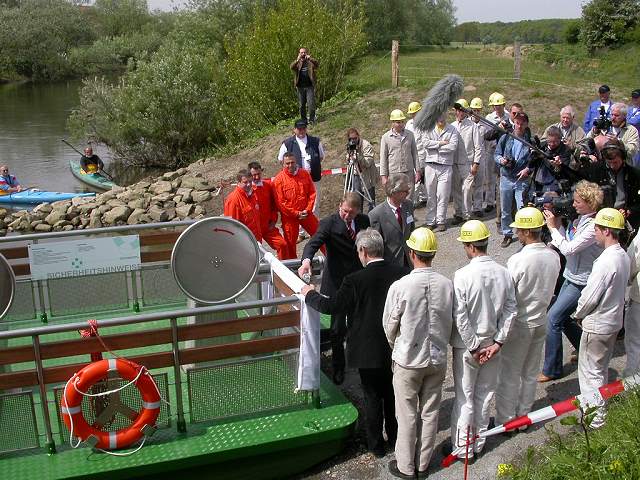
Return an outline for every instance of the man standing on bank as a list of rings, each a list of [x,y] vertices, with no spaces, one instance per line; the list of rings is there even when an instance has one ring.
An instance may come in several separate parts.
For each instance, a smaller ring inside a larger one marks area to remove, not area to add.
[[[302,290],[307,304],[318,311],[327,314],[346,313],[348,320],[346,342],[347,360],[350,368],[358,368],[364,395],[365,425],[367,437],[368,450],[379,458],[385,455],[383,432],[383,421],[388,443],[392,448],[395,443],[397,434],[397,425],[392,381],[391,352],[382,325],[382,317],[387,293],[391,284],[407,273],[407,269],[387,263],[382,257],[384,249],[383,240],[378,231],[367,229],[359,232],[356,238],[356,246],[359,259],[364,268],[345,277],[338,291],[330,297],[323,296],[316,292],[313,286],[305,286]]]
[[[342,283],[345,276],[361,269],[362,267],[355,244],[356,234],[370,226],[369,218],[360,212],[360,196],[355,192],[347,192],[343,197],[339,205],[338,211],[321,220],[317,231],[304,247],[302,258],[302,264],[298,271],[301,278],[311,273],[311,261],[318,250],[325,245],[327,261],[322,277],[321,293],[330,297],[334,295]],[[341,384],[344,379],[345,357],[343,344],[346,332],[345,313],[336,313],[331,316],[331,328],[330,332],[332,351],[333,381],[337,384]]]
[[[300,112],[300,118],[311,123],[316,123],[315,89],[316,79],[316,70],[319,65],[318,61],[309,55],[307,47],[300,47],[297,58],[291,63],[290,67],[294,74],[294,84],[298,93]],[[309,117],[307,120],[307,106],[309,110]]]

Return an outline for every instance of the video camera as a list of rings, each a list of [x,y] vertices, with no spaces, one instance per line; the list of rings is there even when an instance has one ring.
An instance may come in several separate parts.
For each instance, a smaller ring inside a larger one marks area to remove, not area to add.
[[[347,150],[351,153],[355,152],[357,149],[359,142],[359,140],[354,138],[349,138],[347,144]]]
[[[532,192],[528,202],[541,211],[546,210],[552,211],[555,216],[568,218],[570,220],[577,218],[577,213],[573,205],[573,196],[571,190],[571,183],[567,180],[562,179],[558,182],[560,186],[560,192],[555,195],[551,195],[551,192]]]
[[[599,111],[599,117],[593,121],[593,127],[601,131],[607,132],[611,128],[612,124],[610,119],[607,116],[604,106],[600,106]]]

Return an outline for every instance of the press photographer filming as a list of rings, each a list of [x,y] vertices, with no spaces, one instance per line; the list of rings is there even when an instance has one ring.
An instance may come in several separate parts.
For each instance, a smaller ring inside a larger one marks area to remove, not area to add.
[[[367,205],[367,213],[375,207],[375,189],[379,176],[377,168],[374,161],[374,150],[370,142],[360,137],[358,130],[352,127],[347,130],[346,158],[346,163],[348,168],[347,175],[345,182],[345,191],[353,191],[358,193],[361,199],[361,211],[364,211],[364,204]]]

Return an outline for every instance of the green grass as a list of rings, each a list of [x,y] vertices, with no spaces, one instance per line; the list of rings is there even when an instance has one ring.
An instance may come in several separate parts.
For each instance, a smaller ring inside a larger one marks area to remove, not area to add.
[[[573,433],[566,437],[562,437],[550,429],[550,440],[548,444],[539,448],[531,447],[521,462],[516,464],[504,464],[498,467],[498,477],[520,480],[571,480],[596,479],[600,480],[617,479],[640,479],[640,418],[640,390],[635,390],[610,400],[606,424],[598,430],[589,430],[589,449],[583,433]]]

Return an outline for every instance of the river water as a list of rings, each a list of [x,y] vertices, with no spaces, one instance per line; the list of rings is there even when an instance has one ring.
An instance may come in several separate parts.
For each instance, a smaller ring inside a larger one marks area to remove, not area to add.
[[[82,83],[78,80],[51,84],[20,83],[0,84],[0,164],[8,164],[11,173],[16,175],[21,185],[46,190],[72,192],[91,191],[91,188],[76,179],[71,173],[69,167],[69,159],[79,159],[79,155],[60,140],[69,136],[66,125],[68,115],[79,106],[79,89]],[[119,163],[112,161],[112,155],[105,146],[97,145],[94,150],[104,161],[106,171],[112,174],[118,184],[127,185],[151,173],[129,168],[123,169]],[[86,145],[80,143],[75,145],[81,152]]]

